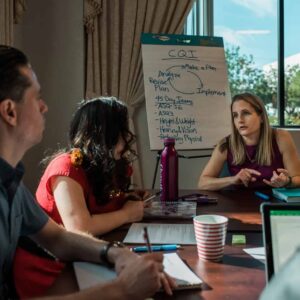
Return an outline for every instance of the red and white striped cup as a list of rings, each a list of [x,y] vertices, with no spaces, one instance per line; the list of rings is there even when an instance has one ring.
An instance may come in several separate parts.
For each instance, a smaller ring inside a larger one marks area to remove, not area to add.
[[[217,215],[200,215],[193,218],[194,223],[195,239],[196,237],[198,255],[200,259],[206,260],[217,261],[221,260],[223,256],[226,236],[228,220],[228,218],[223,216]]]

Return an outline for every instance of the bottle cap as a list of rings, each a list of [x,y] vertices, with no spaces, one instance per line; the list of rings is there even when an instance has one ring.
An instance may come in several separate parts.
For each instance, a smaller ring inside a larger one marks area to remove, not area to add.
[[[173,138],[166,138],[165,137],[164,142],[165,145],[170,144],[175,144],[175,139]]]

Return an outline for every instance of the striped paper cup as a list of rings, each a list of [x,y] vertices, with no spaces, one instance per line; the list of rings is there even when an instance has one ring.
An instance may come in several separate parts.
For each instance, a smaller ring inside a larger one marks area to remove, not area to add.
[[[217,215],[200,215],[193,218],[194,226],[195,236],[197,244],[198,258],[205,260],[218,261],[222,259],[224,251],[228,220],[226,217]]]

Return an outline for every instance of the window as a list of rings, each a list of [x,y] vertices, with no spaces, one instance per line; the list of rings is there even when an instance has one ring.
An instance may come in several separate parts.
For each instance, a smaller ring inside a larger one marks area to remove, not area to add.
[[[250,91],[261,97],[265,104],[272,125],[283,126],[300,126],[300,44],[297,38],[297,25],[300,21],[297,15],[300,10],[300,1],[288,0],[205,0],[197,0],[189,16],[185,32],[187,34],[205,34],[214,33],[214,35],[223,37],[228,70],[229,83],[232,95],[241,92]],[[189,31],[192,25],[199,30]],[[203,24],[199,24],[199,17]],[[194,21],[197,15],[198,21]]]
[[[300,54],[299,31],[298,29],[300,25],[299,13],[300,7],[300,1],[286,0],[284,3],[284,50],[285,56],[284,63],[285,61],[284,68],[285,79],[284,82],[284,117],[286,125],[300,125]]]

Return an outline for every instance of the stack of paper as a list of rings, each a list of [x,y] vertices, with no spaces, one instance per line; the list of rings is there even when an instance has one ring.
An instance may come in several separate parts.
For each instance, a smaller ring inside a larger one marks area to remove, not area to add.
[[[196,245],[195,235],[194,228],[193,224],[163,224],[141,223],[133,223],[130,228],[123,242],[131,244],[138,244],[145,243],[144,236],[144,227],[147,227],[149,238],[151,244],[173,244],[192,245]]]

